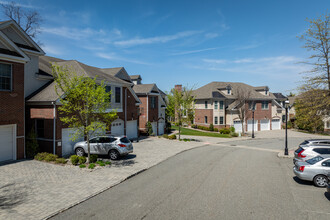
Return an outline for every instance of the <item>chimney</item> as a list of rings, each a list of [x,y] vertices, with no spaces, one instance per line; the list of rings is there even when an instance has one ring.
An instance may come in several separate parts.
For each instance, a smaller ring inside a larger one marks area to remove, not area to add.
[[[175,90],[177,90],[179,92],[183,91],[182,90],[182,85],[175,85]]]

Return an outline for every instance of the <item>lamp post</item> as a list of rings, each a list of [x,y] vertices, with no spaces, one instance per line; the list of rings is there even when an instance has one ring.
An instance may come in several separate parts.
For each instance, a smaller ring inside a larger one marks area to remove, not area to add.
[[[253,106],[252,111],[252,138],[255,138],[254,133],[254,114],[255,110]]]
[[[285,131],[285,150],[284,155],[288,155],[288,150],[287,135],[287,123],[288,119],[287,121],[288,110],[289,104],[289,100],[286,100],[285,103],[285,114],[286,112],[285,118],[286,122]]]

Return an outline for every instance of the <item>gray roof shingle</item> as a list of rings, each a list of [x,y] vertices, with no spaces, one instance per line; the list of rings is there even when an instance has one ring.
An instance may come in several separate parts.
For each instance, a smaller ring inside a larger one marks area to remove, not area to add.
[[[133,89],[136,94],[143,94],[150,93],[155,86],[156,86],[157,90],[159,89],[157,88],[156,84],[137,84],[139,85],[134,85]]]

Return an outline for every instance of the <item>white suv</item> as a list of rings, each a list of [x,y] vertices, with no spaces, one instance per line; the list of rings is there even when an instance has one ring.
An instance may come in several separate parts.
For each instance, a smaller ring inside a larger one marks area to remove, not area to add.
[[[294,165],[297,161],[305,161],[317,156],[321,155],[326,156],[330,156],[330,145],[313,145],[309,146],[302,146],[297,149],[294,153],[294,157],[293,161]]]

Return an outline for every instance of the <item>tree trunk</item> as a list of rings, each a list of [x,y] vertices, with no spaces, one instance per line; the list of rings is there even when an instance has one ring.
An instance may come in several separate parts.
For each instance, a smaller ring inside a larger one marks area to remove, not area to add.
[[[180,122],[179,123],[179,141],[180,139],[181,127]]]
[[[88,152],[88,163],[90,163],[90,146],[89,137],[89,133],[87,133],[87,138]]]

